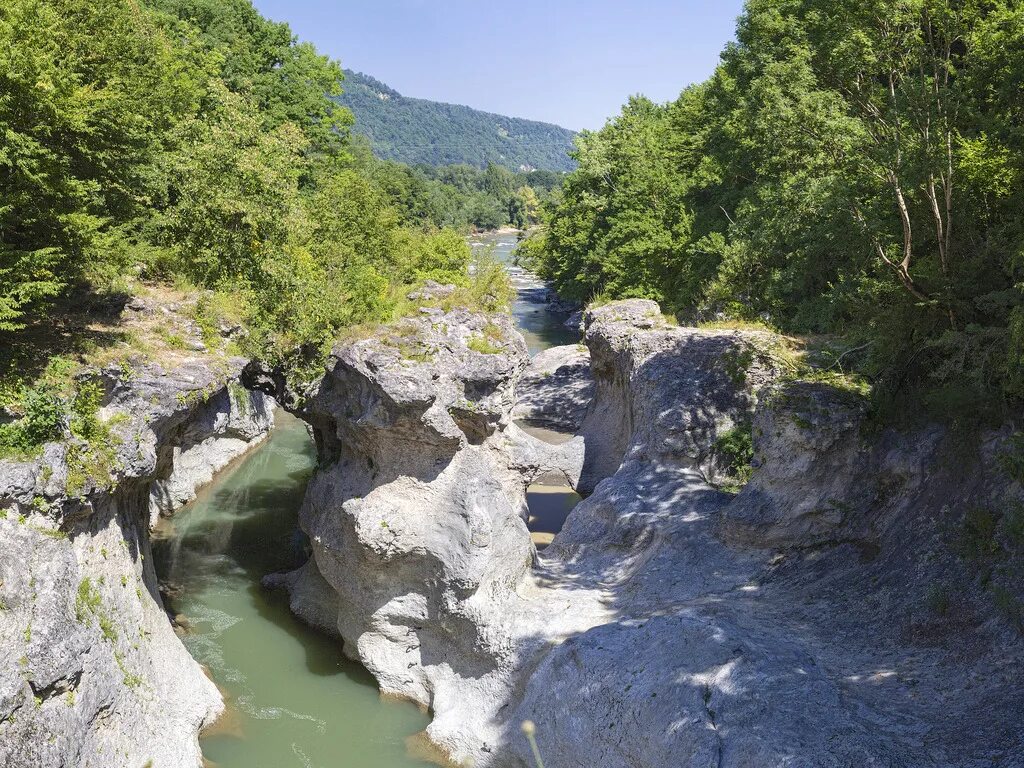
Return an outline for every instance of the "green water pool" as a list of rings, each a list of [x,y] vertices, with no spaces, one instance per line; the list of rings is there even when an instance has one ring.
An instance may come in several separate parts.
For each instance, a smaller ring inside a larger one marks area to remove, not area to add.
[[[265,443],[215,480],[199,499],[162,524],[153,547],[157,570],[169,589],[168,608],[187,622],[186,646],[224,692],[228,712],[200,741],[207,761],[221,768],[398,768],[429,765],[408,755],[405,740],[428,725],[428,716],[412,704],[380,698],[372,677],[360,666],[342,657],[340,643],[303,625],[290,614],[284,595],[261,589],[260,578],[267,573],[294,567],[305,559],[304,541],[298,532],[296,516],[314,460],[313,446],[301,422],[279,413],[279,425]]]

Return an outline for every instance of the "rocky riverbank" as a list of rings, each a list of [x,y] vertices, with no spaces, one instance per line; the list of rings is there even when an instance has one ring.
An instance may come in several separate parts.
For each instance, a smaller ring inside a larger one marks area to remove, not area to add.
[[[226,463],[260,441],[273,423],[272,402],[261,393],[250,393],[236,383],[245,360],[198,352],[177,352],[171,362],[120,363],[79,373],[101,392],[97,421],[103,433],[92,446],[77,438],[50,443],[36,458],[0,461],[0,763],[15,768],[59,765],[104,768],[117,766],[192,767],[201,763],[197,732],[221,711],[221,694],[184,649],[164,612],[151,560],[149,530],[153,514],[167,514],[186,501]]]
[[[37,458],[0,462],[0,755],[8,765],[194,766],[201,760],[196,733],[221,710],[220,695],[179,642],[162,608],[150,556],[149,529],[154,514],[170,514],[219,468],[262,439],[271,424],[271,395],[311,424],[320,458],[299,517],[313,554],[300,570],[266,579],[289,590],[292,609],[306,621],[340,638],[347,653],[370,669],[384,692],[418,701],[434,714],[426,735],[452,761],[500,768],[532,765],[519,723],[532,719],[543,754],[558,766],[709,764],[724,766],[1019,766],[1022,744],[1017,714],[1024,709],[1020,533],[1024,447],[1011,427],[968,438],[934,425],[900,433],[871,424],[863,397],[823,380],[787,379],[783,341],[769,332],[675,328],[650,301],[615,302],[585,313],[585,347],[558,347],[531,360],[509,317],[442,309],[426,290],[422,311],[367,336],[336,345],[322,380],[299,398],[284,380],[236,358],[183,350],[169,363],[114,364],[82,371],[99,392],[104,446],[86,446],[77,437],[48,444]],[[527,528],[529,485],[554,476],[586,494],[546,550],[536,551]],[[718,490],[731,483],[726,446],[739,434],[753,435],[754,474],[737,495]],[[541,442],[517,427],[517,418],[577,433],[561,445]]]
[[[954,439],[938,427],[903,436],[868,430],[859,398],[821,383],[782,381],[776,338],[766,332],[673,328],[650,301],[626,301],[590,310],[585,320],[594,394],[576,438],[560,446],[541,444],[514,426],[515,386],[528,365],[522,343],[505,318],[429,310],[379,336],[337,346],[328,373],[301,413],[315,430],[321,461],[302,511],[302,524],[312,541],[313,557],[303,569],[282,578],[298,614],[343,637],[346,651],[369,667],[384,691],[418,700],[435,713],[427,735],[453,759],[483,766],[531,765],[518,723],[533,719],[543,753],[557,766],[673,765],[940,766],[1020,765],[1021,734],[1014,724],[1024,704],[1020,672],[1024,649],[1011,612],[1000,611],[957,540],[973,505],[1020,503],[1021,485],[994,457],[1009,449],[1008,431],[983,439],[980,453],[949,464]],[[524,488],[544,472],[559,472],[586,494],[548,549],[537,555],[525,526]],[[736,496],[719,491],[722,439],[753,420],[757,468],[752,481]],[[1019,595],[1019,585],[1008,581],[1000,588]]]

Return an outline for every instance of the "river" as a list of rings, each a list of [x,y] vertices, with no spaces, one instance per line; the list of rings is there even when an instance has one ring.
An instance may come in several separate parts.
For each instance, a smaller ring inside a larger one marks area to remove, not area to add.
[[[201,746],[210,765],[225,768],[403,768],[431,765],[413,755],[406,744],[429,723],[429,716],[413,704],[381,698],[372,678],[361,666],[344,658],[339,643],[307,627],[291,616],[284,594],[262,590],[260,580],[264,574],[294,568],[305,559],[305,542],[297,527],[297,515],[316,456],[303,424],[281,412],[277,424],[267,441],[220,475],[200,495],[197,500],[160,525],[153,544],[157,572],[167,588],[166,604],[186,628],[182,641],[224,692],[227,711],[217,724],[203,734]],[[474,238],[479,247],[493,246],[496,256],[507,264],[518,294],[512,312],[532,355],[550,346],[578,341],[578,334],[564,327],[561,316],[551,315],[541,301],[545,289],[539,281],[510,263],[516,235],[501,233]],[[539,548],[547,543],[578,498],[565,487],[535,485],[529,489],[530,525]],[[559,439],[538,430],[541,439]]]

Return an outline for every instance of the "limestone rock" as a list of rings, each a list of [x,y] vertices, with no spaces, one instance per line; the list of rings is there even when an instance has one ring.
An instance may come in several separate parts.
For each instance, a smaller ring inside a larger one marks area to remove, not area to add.
[[[578,310],[571,313],[562,324],[567,328],[578,331],[584,331],[584,314],[583,310]]]
[[[777,376],[778,366],[767,352],[769,333],[678,328],[664,319],[656,302],[637,299],[616,302],[586,311],[586,342],[591,354],[591,366],[596,386],[594,402],[580,430],[587,442],[587,459],[580,482],[581,491],[590,492],[600,480],[612,474],[624,459],[657,460],[698,467],[710,474],[714,441],[718,435],[732,428],[751,411],[758,391]]]
[[[523,768],[534,764],[518,724],[533,720],[547,764],[582,768],[680,765],[828,767],[1021,766],[1024,642],[977,589],[975,567],[958,556],[950,539],[971,504],[1017,503],[1021,484],[1001,476],[997,456],[1012,439],[1008,434],[987,438],[979,458],[950,467],[948,435],[936,428],[869,436],[861,428],[863,407],[813,383],[779,385],[771,333],[673,327],[652,301],[632,300],[592,309],[585,315],[595,392],[578,437],[560,447],[534,442],[511,422],[512,387],[527,364],[525,350],[506,320],[433,310],[377,338],[341,345],[303,415],[316,431],[321,460],[302,510],[302,525],[312,538],[313,560],[297,573],[284,578],[295,609],[314,623],[336,627],[347,653],[364,662],[385,690],[429,705],[434,718],[426,733],[454,760],[485,768]],[[534,553],[523,521],[525,484],[554,470],[589,493],[543,553]],[[712,485],[715,442],[724,432],[754,419],[759,468],[748,488],[735,498]],[[939,583],[952,590],[944,617],[929,616],[927,593]],[[816,512],[830,498],[843,508],[837,519]]]
[[[515,389],[516,401],[512,413],[513,418],[559,431],[574,432],[580,427],[593,395],[594,386],[590,371],[590,359],[588,350],[581,345],[565,345],[544,350],[534,357],[518,382]]]
[[[185,428],[177,431],[172,439],[164,440],[161,449],[164,464],[170,463],[169,477],[156,480],[150,485],[150,517],[153,524],[160,515],[167,516],[194,499],[198,490],[210,482],[215,475],[263,440],[273,426],[273,399],[261,392],[251,392],[237,385],[221,390],[204,403]]]
[[[554,555],[536,559],[525,525],[525,486],[534,479],[554,470],[576,484],[585,459],[582,438],[554,447],[534,440],[511,424],[512,387],[527,363],[524,345],[505,320],[460,313],[436,313],[407,320],[381,337],[336,347],[325,379],[302,413],[316,430],[323,463],[311,482],[301,517],[312,542],[317,578],[305,570],[281,580],[291,589],[293,609],[315,624],[324,624],[324,611],[337,610],[336,625],[347,651],[368,666],[385,691],[416,699],[436,712],[428,734],[458,761],[470,757],[479,766],[509,764],[515,753],[502,744],[511,706],[536,679],[532,674],[540,660],[562,641],[609,621],[612,586],[651,561],[678,568],[651,542],[695,535],[690,515],[676,516],[669,501],[690,491],[706,542],[694,551],[694,565],[717,571],[724,589],[738,586],[745,574],[727,561],[725,546],[711,538],[709,515],[728,498],[707,486],[698,471],[700,440],[708,439],[750,405],[756,375],[739,383],[714,377],[720,356],[745,347],[736,334],[686,332],[666,326],[655,304],[626,302],[614,314],[593,316],[587,342],[604,356],[604,387],[589,413],[615,413],[621,424],[665,408],[652,423],[641,421],[617,443],[596,439],[586,443],[585,455],[612,475],[630,445],[629,465],[637,471],[606,494],[598,491],[555,540]],[[651,457],[670,459],[673,473],[657,484],[644,476]],[[497,354],[475,353],[470,342],[490,323],[502,330],[490,332]],[[681,372],[684,388],[659,395],[656,384]],[[639,506],[634,516],[618,509],[626,497]],[[695,352],[676,364],[667,359],[688,346]],[[337,607],[321,593],[324,581],[337,593]],[[660,571],[632,583],[661,584]],[[697,385],[715,383],[714,400]],[[629,482],[648,493],[621,493]],[[656,339],[636,333],[640,327],[662,334]],[[602,569],[619,574],[606,582]]]
[[[322,464],[310,482],[300,519],[313,547],[313,561],[297,573],[273,580],[290,589],[293,609],[311,623],[323,626],[330,611],[347,653],[359,659],[375,675],[383,690],[444,710],[432,727],[435,739],[453,754],[468,755],[497,738],[495,727],[482,725],[505,699],[516,657],[510,634],[517,616],[515,586],[524,580],[535,555],[526,524],[525,489],[534,478],[555,471],[575,481],[582,463],[582,442],[550,447],[521,432],[510,420],[515,382],[528,363],[526,345],[507,317],[436,311],[407,319],[375,337],[338,345],[332,354],[325,377],[299,413],[314,427]],[[455,722],[468,709],[477,732]],[[336,598],[325,597],[322,584],[329,584]]]
[[[854,535],[858,518],[850,515],[851,490],[865,492],[869,488],[857,477],[866,467],[865,458],[869,452],[860,428],[868,410],[864,399],[823,383],[793,382],[772,392],[757,410],[753,422],[754,466],[759,469],[729,509],[722,527],[722,534],[729,542],[769,547],[798,543],[804,546]]]
[[[152,483],[189,493],[198,476],[194,469],[182,474],[180,461],[199,447],[205,458],[232,453],[259,440],[270,426],[269,403],[264,397],[228,387],[245,362],[196,357],[167,370],[155,364],[119,367],[88,374],[100,382],[106,395],[99,416],[108,423],[111,435],[106,462],[90,465],[77,458],[93,448],[72,441],[48,444],[38,458],[26,461],[0,461],[0,764],[17,768],[64,765],[136,768],[143,765],[190,768],[201,762],[197,733],[222,710],[220,693],[182,646],[163,610],[151,559],[149,533]]]

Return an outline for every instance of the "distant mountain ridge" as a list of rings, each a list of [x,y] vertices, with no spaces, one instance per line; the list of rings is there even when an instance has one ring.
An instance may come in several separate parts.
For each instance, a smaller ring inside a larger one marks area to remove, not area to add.
[[[394,89],[370,76],[345,69],[344,94],[336,99],[353,111],[356,117],[355,132],[367,136],[377,157],[413,164],[424,164],[436,166],[463,163],[483,168],[490,162],[518,171],[534,169],[568,171],[575,167],[575,162],[568,156],[575,132],[556,125],[480,111],[469,107],[403,96]]]

